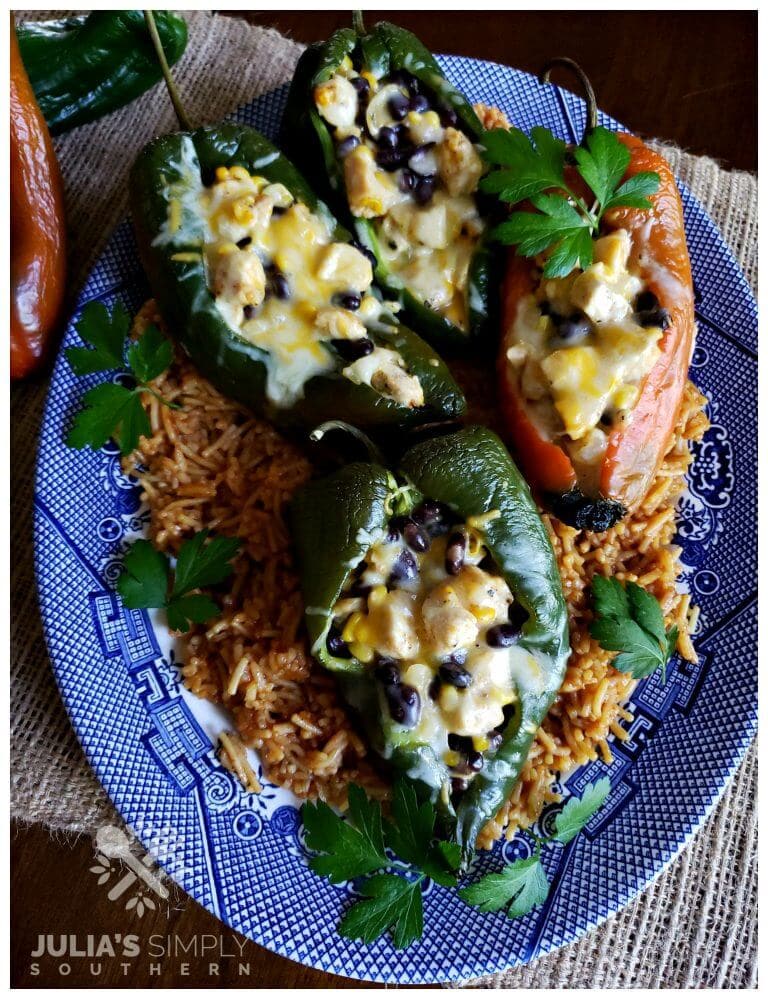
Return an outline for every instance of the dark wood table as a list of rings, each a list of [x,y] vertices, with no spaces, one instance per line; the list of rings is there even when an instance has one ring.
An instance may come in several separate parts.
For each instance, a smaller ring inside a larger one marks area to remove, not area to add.
[[[385,17],[414,30],[433,51],[468,55],[503,62],[534,73],[552,55],[568,55],[578,60],[591,78],[602,108],[638,133],[672,140],[693,152],[709,154],[731,168],[757,169],[757,16],[755,12],[530,13],[470,12],[376,12],[375,19]],[[135,913],[111,902],[89,869],[95,861],[90,838],[54,839],[44,828],[15,825],[12,832],[12,984],[19,986],[193,987],[197,986],[348,987],[358,983],[317,972],[276,956],[235,934],[181,892],[174,889],[168,902],[136,919]],[[74,935],[82,947],[89,936],[120,941],[127,933],[158,941],[154,956],[146,948],[137,958],[33,957],[41,934]],[[348,12],[269,12],[238,12],[251,23],[272,26],[302,42],[316,41],[348,21]]]

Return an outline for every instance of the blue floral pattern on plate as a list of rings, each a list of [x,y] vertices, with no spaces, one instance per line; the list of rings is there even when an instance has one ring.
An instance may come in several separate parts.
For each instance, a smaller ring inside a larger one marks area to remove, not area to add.
[[[688,491],[680,505],[679,541],[686,566],[682,582],[702,608],[697,636],[700,664],[673,663],[665,686],[655,675],[638,686],[631,702],[634,717],[628,742],[613,746],[613,763],[591,763],[570,776],[565,788],[578,793],[591,780],[607,774],[613,788],[606,806],[570,845],[548,849],[545,860],[554,887],[545,905],[518,921],[469,909],[454,893],[433,884],[424,897],[426,930],[423,940],[400,953],[384,938],[369,946],[340,938],[334,930],[352,887],[328,885],[309,872],[295,798],[264,780],[255,755],[251,759],[265,787],[261,795],[247,794],[215,756],[216,736],[228,722],[218,709],[191,696],[181,685],[167,628],[155,615],[123,609],[112,590],[122,555],[132,536],[146,528],[136,485],[122,474],[112,445],[96,453],[67,450],[62,439],[85,388],[99,379],[75,379],[61,354],[54,373],[42,430],[36,490],[36,555],[41,608],[53,666],[67,709],[90,762],[123,816],[134,828],[172,828],[184,850],[173,873],[191,895],[230,926],[284,956],[337,974],[393,983],[444,981],[490,973],[533,959],[575,939],[623,906],[676,856],[708,814],[749,745],[756,727],[756,303],[713,223],[687,190],[682,191],[698,296],[699,337],[691,374],[710,400],[711,427],[698,449]],[[581,100],[509,67],[457,57],[440,59],[448,76],[473,99],[502,107],[523,130],[540,123],[572,141],[584,116]],[[120,302],[135,311],[148,296],[128,222],[116,230],[84,288],[64,344],[78,343],[74,322],[87,301]],[[285,87],[253,101],[232,116],[275,137],[287,92]],[[482,873],[526,854],[527,842],[519,838],[480,858],[475,869]],[[542,828],[550,827],[557,805],[540,817]]]

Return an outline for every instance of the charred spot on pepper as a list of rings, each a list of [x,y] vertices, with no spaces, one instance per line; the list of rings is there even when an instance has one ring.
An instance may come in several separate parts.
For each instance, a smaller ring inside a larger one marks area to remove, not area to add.
[[[565,493],[548,493],[543,497],[547,506],[563,523],[581,530],[585,530],[597,533],[608,530],[621,520],[627,512],[624,506],[616,500],[601,498],[592,498],[585,496],[577,486]]]

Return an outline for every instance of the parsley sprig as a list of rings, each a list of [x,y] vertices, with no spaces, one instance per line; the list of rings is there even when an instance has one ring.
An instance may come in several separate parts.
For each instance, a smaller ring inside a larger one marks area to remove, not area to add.
[[[623,586],[617,579],[594,576],[591,586],[595,619],[590,626],[590,633],[606,651],[620,652],[612,661],[613,667],[636,678],[643,678],[661,668],[662,681],[666,683],[666,666],[674,652],[679,632],[676,626],[665,629],[662,610],[655,597],[636,583],[628,582]]]
[[[184,633],[188,631],[191,623],[202,623],[220,614],[220,608],[210,597],[197,591],[201,588],[216,585],[228,577],[233,571],[232,561],[241,546],[238,538],[218,537],[208,540],[209,530],[201,530],[181,545],[176,562],[173,584],[169,586],[171,573],[170,558],[144,539],[134,542],[124,558],[123,571],[117,582],[117,590],[125,606],[130,609],[164,608],[167,612],[168,624],[172,630]]]
[[[552,842],[567,844],[581,831],[591,818],[602,806],[610,791],[610,781],[605,777],[587,785],[581,797],[570,797],[555,819],[555,831],[551,837],[540,837],[528,831],[536,843],[533,855],[508,864],[501,872],[486,875],[476,882],[461,889],[458,894],[463,900],[485,912],[505,910],[509,918],[518,918],[526,914],[546,900],[551,887],[541,860],[542,848]]]
[[[142,403],[142,394],[152,394],[170,408],[178,408],[176,404],[165,401],[148,385],[172,363],[173,346],[155,324],[149,324],[138,339],[132,342],[126,352],[125,347],[131,325],[130,315],[119,302],[115,305],[111,314],[102,303],[91,302],[86,305],[76,326],[79,336],[91,346],[69,348],[65,353],[75,375],[86,375],[123,368],[126,363],[135,383],[134,388],[108,381],[96,386],[83,395],[84,408],[76,415],[66,443],[76,449],[87,447],[97,450],[111,438],[116,439],[122,455],[129,455],[137,446],[141,436],[149,437],[151,433],[150,421]]]
[[[419,799],[412,784],[400,779],[394,785],[390,820],[383,820],[379,802],[367,799],[364,789],[353,784],[349,786],[349,821],[345,821],[322,802],[304,804],[302,811],[307,847],[318,854],[310,859],[309,867],[335,885],[370,874],[358,887],[364,898],[349,907],[338,927],[340,935],[369,943],[391,929],[394,947],[406,948],[423,934],[422,884],[426,876],[445,886],[455,886],[461,851],[457,844],[437,838],[435,834],[436,812],[432,802]],[[387,854],[387,849],[398,855],[399,861],[393,863]],[[397,873],[385,872],[396,866]]]
[[[311,870],[335,884],[365,878],[357,887],[363,898],[351,906],[342,917],[338,928],[340,935],[370,943],[391,929],[394,946],[404,949],[423,935],[422,884],[427,877],[448,888],[457,884],[462,849],[456,842],[435,836],[436,812],[430,800],[420,800],[412,784],[400,779],[394,785],[390,819],[383,819],[380,802],[368,799],[363,789],[350,784],[348,822],[336,814],[324,802],[306,803],[302,808],[306,846],[316,854],[308,860]],[[506,910],[511,919],[522,916],[545,900],[551,888],[541,861],[542,848],[550,842],[569,843],[603,804],[611,788],[607,777],[587,786],[581,798],[570,797],[556,819],[554,835],[545,839],[529,832],[536,844],[534,855],[507,865],[501,872],[490,874],[459,890],[461,899],[485,912]]]
[[[589,131],[582,143],[570,154],[565,143],[543,127],[533,128],[529,137],[519,129],[495,129],[485,133],[482,141],[485,161],[495,168],[481,180],[480,188],[515,206],[528,198],[535,211],[516,211],[494,229],[492,235],[500,242],[515,246],[519,255],[531,257],[548,251],[543,273],[548,278],[567,276],[576,267],[586,268],[593,260],[593,239],[599,232],[602,219],[608,210],[619,207],[652,208],[648,197],[658,189],[660,178],[656,172],[640,172],[621,182],[631,160],[630,152],[614,133],[600,125]],[[572,188],[566,180],[566,167],[572,154],[578,174],[593,196],[590,204]]]

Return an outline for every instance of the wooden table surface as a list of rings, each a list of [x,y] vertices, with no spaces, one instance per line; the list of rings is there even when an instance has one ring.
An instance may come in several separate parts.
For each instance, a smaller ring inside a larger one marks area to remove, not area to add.
[[[432,51],[461,54],[503,62],[534,73],[552,55],[568,55],[580,62],[593,82],[601,108],[639,133],[669,139],[694,152],[711,155],[730,167],[752,170],[757,168],[757,15],[753,12],[516,13],[514,12],[376,12],[369,20],[385,17],[414,30]],[[21,986],[191,987],[196,986],[348,987],[358,983],[317,972],[274,955],[234,933],[175,888],[168,901],[141,915],[108,898],[108,890],[89,869],[95,863],[91,838],[53,839],[45,828],[14,825],[12,831],[12,985]],[[238,12],[251,23],[272,26],[305,43],[317,40],[348,21],[348,12],[256,12]],[[61,935],[73,935],[83,948],[90,934],[97,942],[105,935],[116,944],[117,957],[34,956],[41,934],[53,934],[54,951]],[[121,957],[119,941],[133,933],[140,939],[140,955]]]

